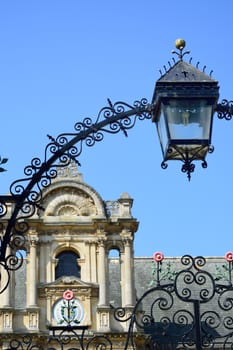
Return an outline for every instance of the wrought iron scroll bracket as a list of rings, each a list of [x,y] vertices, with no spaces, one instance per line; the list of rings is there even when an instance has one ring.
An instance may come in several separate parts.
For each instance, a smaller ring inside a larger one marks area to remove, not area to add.
[[[101,108],[94,123],[91,118],[84,118],[82,122],[75,123],[74,132],[61,134],[55,138],[49,136],[50,141],[45,148],[43,161],[38,158],[33,158],[30,165],[26,166],[24,170],[25,178],[20,179],[13,182],[10,187],[10,196],[0,196],[0,218],[4,218],[7,214],[10,202],[11,211],[10,217],[0,223],[0,266],[6,271],[7,281],[0,291],[1,294],[7,287],[9,283],[10,275],[10,270],[17,270],[22,264],[22,257],[19,251],[25,247],[25,237],[28,227],[27,219],[34,215],[38,207],[42,209],[40,205],[42,198],[43,189],[49,186],[54,178],[56,178],[58,168],[69,165],[74,160],[78,163],[77,159],[83,151],[83,145],[90,147],[103,140],[105,133],[115,134],[121,131],[127,136],[127,130],[133,128],[137,120],[144,120],[152,118],[153,105],[149,104],[147,100],[144,98],[139,101],[135,101],[132,105],[122,102],[113,103],[108,99],[108,106]]]
[[[220,102],[222,103],[218,103],[215,109],[215,111],[217,114],[219,119],[231,120],[233,115],[233,102],[232,100],[228,100],[224,99]]]

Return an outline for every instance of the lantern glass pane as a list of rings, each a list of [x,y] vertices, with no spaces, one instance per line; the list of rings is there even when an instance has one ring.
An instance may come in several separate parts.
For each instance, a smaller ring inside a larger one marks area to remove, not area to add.
[[[167,122],[168,134],[168,138],[171,140],[209,140],[211,135],[212,107],[212,105],[208,103],[208,101],[204,99],[171,99],[167,102],[162,104],[164,118]]]
[[[161,146],[163,154],[164,155],[166,151],[168,143],[168,136],[166,123],[163,112],[162,114],[161,112],[159,120],[157,123],[157,130]]]

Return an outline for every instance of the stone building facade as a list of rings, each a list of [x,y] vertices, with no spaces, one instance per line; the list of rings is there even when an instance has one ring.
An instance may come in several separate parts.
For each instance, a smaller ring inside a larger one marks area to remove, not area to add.
[[[123,193],[119,199],[114,201],[104,201],[92,187],[85,183],[75,164],[59,170],[58,176],[49,187],[43,190],[43,201],[40,203],[44,210],[39,210],[30,220],[30,227],[25,248],[25,260],[23,266],[12,276],[9,288],[0,296],[0,333],[3,337],[2,347],[11,334],[30,334],[47,338],[49,326],[55,326],[60,324],[59,304],[65,290],[72,290],[75,296],[79,325],[88,326],[88,332],[93,333],[117,332],[124,333],[127,329],[127,324],[118,325],[113,316],[113,307],[122,306],[131,310],[135,302],[133,247],[134,235],[138,227],[138,222],[132,215],[131,210],[133,201],[127,193]],[[117,258],[110,257],[112,249],[119,254]],[[113,274],[117,280],[112,279]]]

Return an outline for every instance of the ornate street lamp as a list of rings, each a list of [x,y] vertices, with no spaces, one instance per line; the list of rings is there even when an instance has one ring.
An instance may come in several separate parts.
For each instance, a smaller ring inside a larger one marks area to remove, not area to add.
[[[201,159],[203,168],[208,167],[205,158],[207,153],[213,150],[211,144],[212,122],[219,95],[219,89],[218,82],[206,74],[190,64],[183,61],[183,56],[189,52],[183,52],[185,45],[185,40],[178,39],[176,42],[176,47],[180,52],[172,51],[178,55],[179,59],[156,83],[152,101],[154,106],[153,115],[153,120],[156,124],[163,155],[162,167],[167,168],[166,160],[180,160],[184,163],[182,167],[182,171],[187,173],[189,180],[194,169],[193,161]]]
[[[166,160],[178,160],[183,162],[182,171],[187,173],[189,181],[195,166],[192,162],[201,160],[203,168],[207,167],[206,157],[207,153],[213,151],[211,140],[213,117],[215,111],[220,119],[231,120],[233,113],[233,101],[224,100],[218,104],[219,91],[218,82],[213,80],[211,76],[200,70],[189,63],[183,61],[183,56],[190,52],[183,52],[185,41],[180,39],[176,42],[178,61],[171,65],[156,83],[151,105],[145,98],[136,101],[131,105],[124,102],[118,102],[114,104],[108,99],[108,106],[102,108],[94,121],[90,118],[86,118],[75,124],[74,132],[61,134],[54,138],[49,135],[49,142],[45,148],[44,159],[34,158],[24,170],[25,178],[14,181],[10,187],[10,195],[0,196],[0,218],[7,217],[0,224],[0,294],[7,288],[10,280],[10,272],[18,269],[22,264],[22,257],[19,251],[25,247],[29,225],[28,218],[32,217],[38,208],[42,210],[41,203],[43,195],[43,189],[49,186],[52,180],[56,177],[60,167],[68,166],[73,161],[78,162],[78,158],[82,152],[84,145],[91,147],[97,142],[102,141],[105,133],[115,134],[122,131],[127,137],[127,131],[134,127],[137,120],[147,120],[151,119],[156,123],[163,154],[162,169],[167,167]],[[208,288],[199,293],[202,300],[195,300],[195,312],[194,319],[198,321],[196,329],[200,350],[202,340],[199,304],[203,302],[203,297],[208,300]],[[127,349],[137,318],[140,303],[151,291],[147,291],[135,305],[133,313],[128,318],[122,317],[130,323],[125,349]],[[201,286],[207,277],[200,278],[200,272],[195,260],[188,256],[184,261],[191,261],[191,267],[198,272],[195,274],[186,269],[182,273],[187,271],[190,285],[190,280]],[[176,284],[161,286],[160,281],[159,268],[156,277],[157,284],[154,290],[165,291],[170,294],[178,289]],[[144,315],[141,324],[149,329],[154,321],[154,317]],[[230,274],[230,288],[220,285],[215,289],[217,293],[227,290],[232,291],[232,279]],[[68,307],[68,322],[69,331],[73,332],[72,318]],[[156,253],[155,260],[160,264],[163,258],[162,253]],[[190,294],[187,288],[186,293],[182,293],[182,301],[186,301]],[[11,348],[17,349],[22,348],[21,343],[14,343]],[[196,340],[188,335],[187,339],[193,346]],[[233,324],[232,319],[227,319],[228,326]],[[5,273],[5,284],[1,276],[1,272]],[[208,320],[213,326],[213,315]],[[165,310],[168,304],[160,303]],[[212,284],[215,288],[214,279],[210,277]],[[119,317],[126,314],[120,310]],[[77,327],[84,332],[87,328]],[[226,309],[231,311],[226,301]],[[6,216],[10,207],[11,214]],[[166,329],[167,321],[162,324]],[[164,337],[166,330],[162,329]],[[84,350],[82,341],[80,347]],[[179,280],[176,275],[175,283]],[[153,307],[157,304],[153,301]],[[228,335],[232,338],[232,332]],[[111,343],[107,342],[111,349]],[[102,347],[106,344],[101,342]],[[28,338],[25,338],[28,345]]]

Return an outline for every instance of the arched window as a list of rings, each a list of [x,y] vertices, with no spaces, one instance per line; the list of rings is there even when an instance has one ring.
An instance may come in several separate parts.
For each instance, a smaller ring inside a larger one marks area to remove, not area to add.
[[[80,267],[77,262],[77,261],[80,257],[79,255],[72,251],[64,251],[60,253],[55,257],[59,260],[58,261],[55,271],[55,279],[57,279],[63,276],[74,276],[80,278]]]
[[[121,280],[121,265],[120,252],[117,248],[113,248],[109,250],[108,255],[108,287],[109,285],[108,292],[108,297],[110,305],[114,307],[119,307],[122,305]]]

